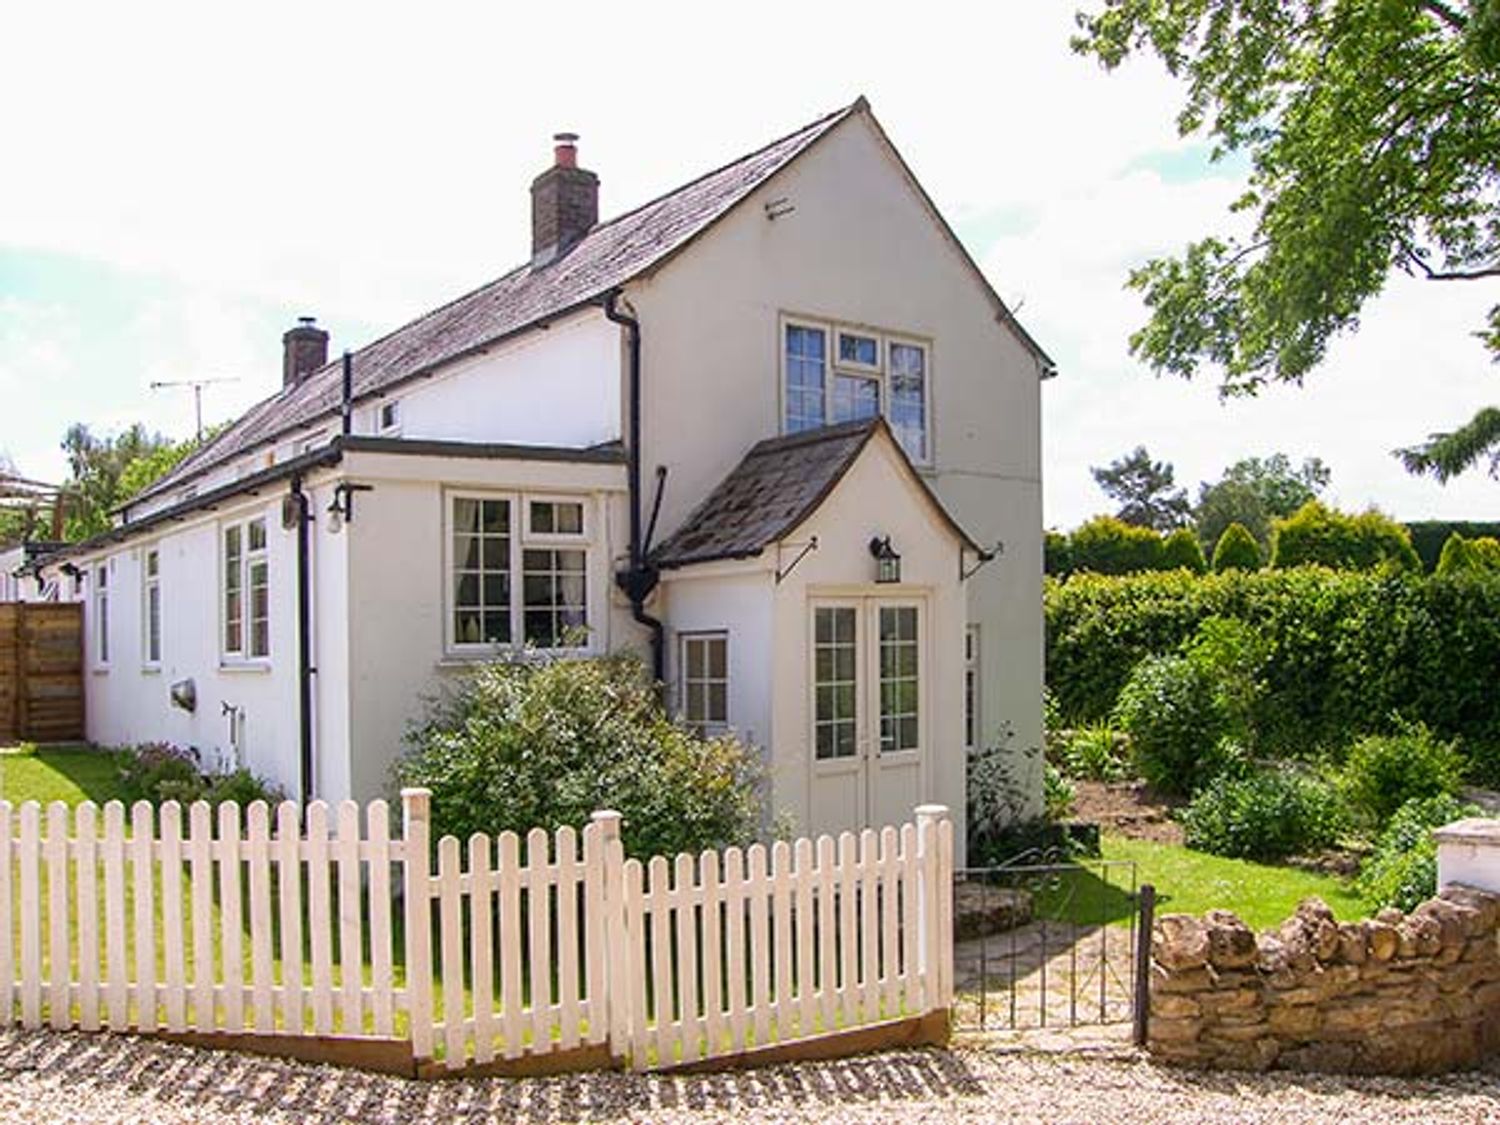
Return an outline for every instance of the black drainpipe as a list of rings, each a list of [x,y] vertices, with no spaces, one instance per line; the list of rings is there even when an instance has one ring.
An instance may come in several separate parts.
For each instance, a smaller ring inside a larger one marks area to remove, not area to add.
[[[342,357],[341,433],[346,436],[352,434],[353,406],[353,382],[352,359],[351,353],[346,349]]]
[[[630,514],[629,568],[615,575],[617,584],[629,599],[633,620],[651,630],[652,671],[655,679],[659,684],[665,680],[665,650],[663,622],[645,612],[644,604],[659,580],[659,572],[647,560],[642,528],[641,449],[641,336],[639,320],[618,310],[619,290],[613,290],[606,296],[603,308],[607,319],[624,327],[627,333],[628,399],[627,474]]]
[[[301,474],[291,477],[290,499],[296,510],[297,553],[297,629],[299,681],[299,726],[301,781],[301,796],[304,804],[314,797],[314,758],[312,712],[313,667],[311,649],[309,535],[311,519],[309,498],[303,490]]]

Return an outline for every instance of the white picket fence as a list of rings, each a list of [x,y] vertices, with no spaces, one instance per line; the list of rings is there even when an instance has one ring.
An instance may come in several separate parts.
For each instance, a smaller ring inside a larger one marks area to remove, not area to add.
[[[385,802],[324,804],[266,806],[192,805],[186,815],[176,803],[123,805],[49,806],[0,804],[0,1024],[122,1030],[409,1042],[415,1060],[441,1059],[448,1068],[583,1050],[646,1069],[724,1056],[948,1009],[952,993],[952,830],[944,808],[926,805],[901,829],[640,861],[624,859],[619,814],[601,811],[586,828],[439,840],[433,865],[426,790],[403,792],[401,835],[394,839]]]

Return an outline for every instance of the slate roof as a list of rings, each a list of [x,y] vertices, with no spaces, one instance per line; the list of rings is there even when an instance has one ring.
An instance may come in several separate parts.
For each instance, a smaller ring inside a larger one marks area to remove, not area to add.
[[[970,537],[960,528],[921,479],[896,443],[883,419],[879,418],[839,424],[759,442],[672,535],[651,553],[651,561],[664,570],[713,561],[753,557],[786,536],[813,514],[839,483],[872,438],[882,432],[889,439],[911,475],[943,519],[967,548],[979,550]]]
[[[354,395],[357,400],[429,371],[550,318],[577,309],[657,265],[675,253],[837,124],[866,105],[863,98],[635,210],[596,226],[566,254],[540,267],[525,265],[429,313],[352,354]],[[171,489],[221,463],[298,428],[338,413],[342,391],[341,358],[249,409],[240,419],[154,484],[132,503]]]

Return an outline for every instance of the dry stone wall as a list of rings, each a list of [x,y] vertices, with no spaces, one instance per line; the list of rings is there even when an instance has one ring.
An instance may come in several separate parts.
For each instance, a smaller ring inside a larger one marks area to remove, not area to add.
[[[1256,936],[1234,913],[1213,910],[1201,918],[1179,914],[1160,917],[1153,934],[1149,1048],[1155,1059],[1179,1064],[1228,1069],[1288,1069],[1393,1074],[1432,1073],[1469,1067],[1500,1051],[1500,895],[1452,884],[1408,915],[1387,909],[1368,922],[1339,923],[1321,900],[1308,898],[1280,928]]]

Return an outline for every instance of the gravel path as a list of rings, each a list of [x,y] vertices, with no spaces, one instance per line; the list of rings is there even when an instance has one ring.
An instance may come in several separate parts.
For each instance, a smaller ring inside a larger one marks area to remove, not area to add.
[[[1500,1121],[1500,1070],[1423,1080],[1337,1078],[1322,1076],[1202,1074],[1160,1069],[1118,1049],[1060,1055],[971,1042],[952,1052],[907,1051],[838,1062],[689,1078],[599,1074],[544,1080],[409,1081],[114,1036],[12,1031],[0,1033],[0,1120],[36,1122],[308,1122],[413,1123],[431,1121],[821,1121],[825,1122],[902,1121],[1154,1122],[1167,1121],[1303,1122]]]

